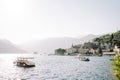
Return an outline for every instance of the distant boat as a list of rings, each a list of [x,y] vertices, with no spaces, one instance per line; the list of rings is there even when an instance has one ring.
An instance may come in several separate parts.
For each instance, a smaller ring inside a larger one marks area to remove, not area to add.
[[[82,61],[90,61],[90,59],[85,57],[85,56],[78,58]]]
[[[99,57],[102,57],[102,54],[98,54]]]
[[[16,66],[25,67],[35,67],[35,63],[34,63],[31,61],[29,60],[33,58],[28,57],[18,57],[16,61],[14,61],[14,64],[18,65]]]
[[[35,54],[39,54],[37,52],[33,52]]]
[[[90,61],[90,59],[86,57],[79,54],[80,55],[78,55],[75,57],[82,61]]]
[[[114,59],[109,59],[110,61],[114,61]]]

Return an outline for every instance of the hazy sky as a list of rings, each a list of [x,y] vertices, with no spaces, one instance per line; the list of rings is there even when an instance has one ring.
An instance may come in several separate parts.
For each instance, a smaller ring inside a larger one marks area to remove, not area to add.
[[[73,37],[81,35],[92,34],[102,34],[106,33],[113,32],[120,29],[120,0],[0,0],[0,37],[1,39],[4,38],[9,40],[15,43],[21,43],[28,40],[35,39],[41,39],[51,37],[65,37],[63,36]]]

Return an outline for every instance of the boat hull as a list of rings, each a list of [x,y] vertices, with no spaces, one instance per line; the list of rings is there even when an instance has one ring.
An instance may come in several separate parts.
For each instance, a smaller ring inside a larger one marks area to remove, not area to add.
[[[85,59],[81,59],[81,61],[91,61],[87,58]]]
[[[35,67],[34,63],[33,65],[29,65],[25,63],[17,62],[17,66],[22,67]]]

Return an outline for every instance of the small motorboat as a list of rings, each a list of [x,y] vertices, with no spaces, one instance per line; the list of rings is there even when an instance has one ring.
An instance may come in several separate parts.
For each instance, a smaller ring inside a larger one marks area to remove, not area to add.
[[[84,56],[81,56],[79,59],[79,60],[84,61],[90,61],[90,59]]]
[[[82,61],[90,61],[90,59],[84,56],[79,54],[80,55],[78,55],[75,57]]]
[[[33,59],[29,57],[18,57],[16,61],[14,61],[14,64],[18,65],[16,66],[25,67],[35,67],[35,63],[29,60]]]

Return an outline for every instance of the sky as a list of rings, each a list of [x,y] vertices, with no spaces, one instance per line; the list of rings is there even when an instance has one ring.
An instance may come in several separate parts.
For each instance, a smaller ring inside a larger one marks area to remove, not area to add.
[[[18,44],[34,39],[43,39],[53,37],[75,37],[81,35],[94,34],[98,35],[100,34],[104,34],[114,32],[120,29],[120,0],[0,0],[0,39],[7,39],[11,41],[16,44]]]

